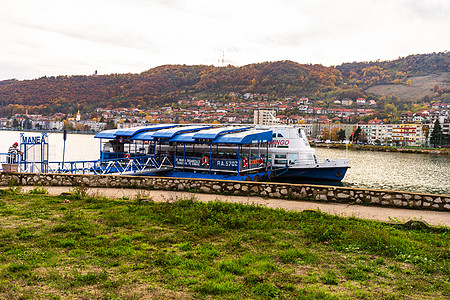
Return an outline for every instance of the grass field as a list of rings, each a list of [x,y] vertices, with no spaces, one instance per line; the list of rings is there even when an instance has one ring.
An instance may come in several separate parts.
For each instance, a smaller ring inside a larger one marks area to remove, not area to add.
[[[390,225],[377,222],[337,217],[314,211],[290,212],[265,208],[261,206],[234,204],[220,202],[202,203],[189,198],[169,203],[157,203],[136,198],[116,200],[88,196],[82,188],[75,188],[70,198],[47,196],[45,188],[35,188],[27,194],[21,193],[19,186],[0,190],[0,299],[288,299],[448,299],[450,295],[450,273],[449,258],[450,228],[407,228],[400,224]]]
[[[371,87],[366,90],[376,94],[385,94],[387,95],[392,94],[404,100],[409,100],[416,101],[421,100],[424,96],[428,95],[432,96],[434,93],[433,89],[435,85],[437,85],[442,88],[448,86],[448,81],[450,77],[450,72],[443,72],[429,75],[423,76],[410,77],[411,82],[411,86],[407,86],[406,84],[392,84],[376,85]]]

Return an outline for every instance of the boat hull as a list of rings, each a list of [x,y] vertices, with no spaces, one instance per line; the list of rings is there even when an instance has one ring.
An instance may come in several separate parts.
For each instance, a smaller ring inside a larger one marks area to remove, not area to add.
[[[341,181],[344,177],[347,171],[348,167],[320,167],[312,168],[292,167],[287,168],[289,169],[279,172],[276,176],[276,181],[299,182],[306,180],[323,181]]]
[[[169,171],[165,172],[154,173],[154,172],[136,174],[134,175],[141,176],[152,176],[171,177],[180,178],[203,179],[224,180],[239,181],[268,181],[271,176],[271,171],[265,172],[255,173],[243,175],[237,176],[239,175],[215,174],[201,173],[173,171]]]

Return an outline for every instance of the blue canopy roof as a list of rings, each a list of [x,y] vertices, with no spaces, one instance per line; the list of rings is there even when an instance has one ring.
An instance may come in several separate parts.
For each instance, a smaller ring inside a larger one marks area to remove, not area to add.
[[[168,124],[160,124],[156,125],[148,126],[135,127],[117,130],[115,134],[116,137],[122,137],[129,138],[141,132],[149,131],[153,131],[163,129],[175,127],[179,126],[178,125]]]
[[[245,144],[264,143],[272,141],[272,130],[250,130],[251,127],[236,126],[220,127],[214,128],[210,125],[200,125],[182,126],[170,124],[160,124],[158,125],[122,129],[106,130],[96,134],[95,138],[115,139],[123,137],[133,140],[139,140],[152,141],[158,138],[167,139],[171,142],[186,143],[191,143],[202,142],[202,140],[207,140],[216,144]]]
[[[207,130],[203,130],[194,135],[194,139],[201,139],[214,140],[219,136],[227,133],[243,131],[244,130],[250,129],[250,127],[242,127],[231,126],[227,127],[220,127],[212,129]]]
[[[117,129],[105,130],[98,133],[93,137],[98,138],[102,138],[113,139],[121,137],[128,138],[133,136],[139,133],[150,131],[154,131],[156,130],[168,128],[176,127],[179,125],[169,124],[156,124],[158,125],[145,126],[135,127],[123,129]]]
[[[138,133],[131,138],[130,140],[138,140],[151,141],[155,140],[153,139],[153,135],[158,131],[144,131],[146,132],[142,132]]]
[[[186,126],[167,129],[159,130],[153,135],[153,138],[165,138],[169,139],[173,137],[182,133],[192,132],[202,130],[213,128],[212,126],[208,125],[202,125],[200,126]]]
[[[102,138],[113,139],[115,138],[115,134],[117,130],[118,129],[112,129],[110,130],[105,130],[98,133],[93,137],[96,138]]]
[[[259,130],[245,130],[245,131],[234,133],[224,134],[217,137],[213,142],[215,144],[244,144],[261,143],[272,142],[272,130],[266,130],[265,131]],[[191,132],[178,135],[169,140],[169,142],[188,143],[194,143],[198,141],[198,139],[194,137],[199,133],[195,132]]]
[[[169,142],[190,143],[194,143],[195,141],[196,140],[192,137],[198,132],[188,132],[190,133],[185,133],[177,135],[169,140]]]
[[[259,130],[248,130],[242,132],[226,134],[220,136],[216,138],[213,142],[215,144],[244,144],[261,143],[272,142],[272,131],[270,130],[263,131]]]

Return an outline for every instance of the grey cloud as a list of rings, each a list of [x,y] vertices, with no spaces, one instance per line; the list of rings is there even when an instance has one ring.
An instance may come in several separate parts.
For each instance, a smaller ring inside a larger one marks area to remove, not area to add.
[[[230,47],[226,49],[227,52],[236,53],[240,53],[242,49],[238,47]]]
[[[288,32],[281,32],[277,34],[267,35],[263,37],[260,41],[265,44],[269,44],[277,46],[281,45],[283,46],[292,47],[301,46],[305,44],[311,43],[311,41],[324,38],[326,36],[327,36],[326,32],[319,28],[313,28],[311,29],[300,30],[296,31],[287,33]]]
[[[131,33],[124,31],[113,31],[107,28],[102,28],[98,26],[81,28],[59,29],[43,26],[18,22],[9,22],[18,25],[50,33],[57,34],[71,38],[85,41],[98,44],[103,44],[112,46],[116,46],[146,51],[155,52],[155,53],[159,52],[157,46],[147,38]],[[23,43],[27,43],[24,39]]]
[[[446,0],[444,1],[437,1],[411,0],[407,0],[404,6],[407,11],[411,12],[411,14],[418,18],[422,19],[431,20],[448,20],[450,13],[450,2]]]

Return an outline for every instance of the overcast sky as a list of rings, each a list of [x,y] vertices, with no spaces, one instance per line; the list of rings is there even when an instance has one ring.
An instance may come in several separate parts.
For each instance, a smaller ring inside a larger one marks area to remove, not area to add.
[[[139,73],[154,67],[167,64],[190,64],[222,65],[223,52],[225,63],[238,66],[266,61],[289,60],[301,63],[316,63],[328,66],[340,64],[344,62],[394,59],[403,56],[450,50],[450,0],[264,0],[86,0],[0,0],[0,80],[15,78],[20,79],[31,79],[45,76],[68,75],[90,75],[97,69],[99,74],[124,73]]]

